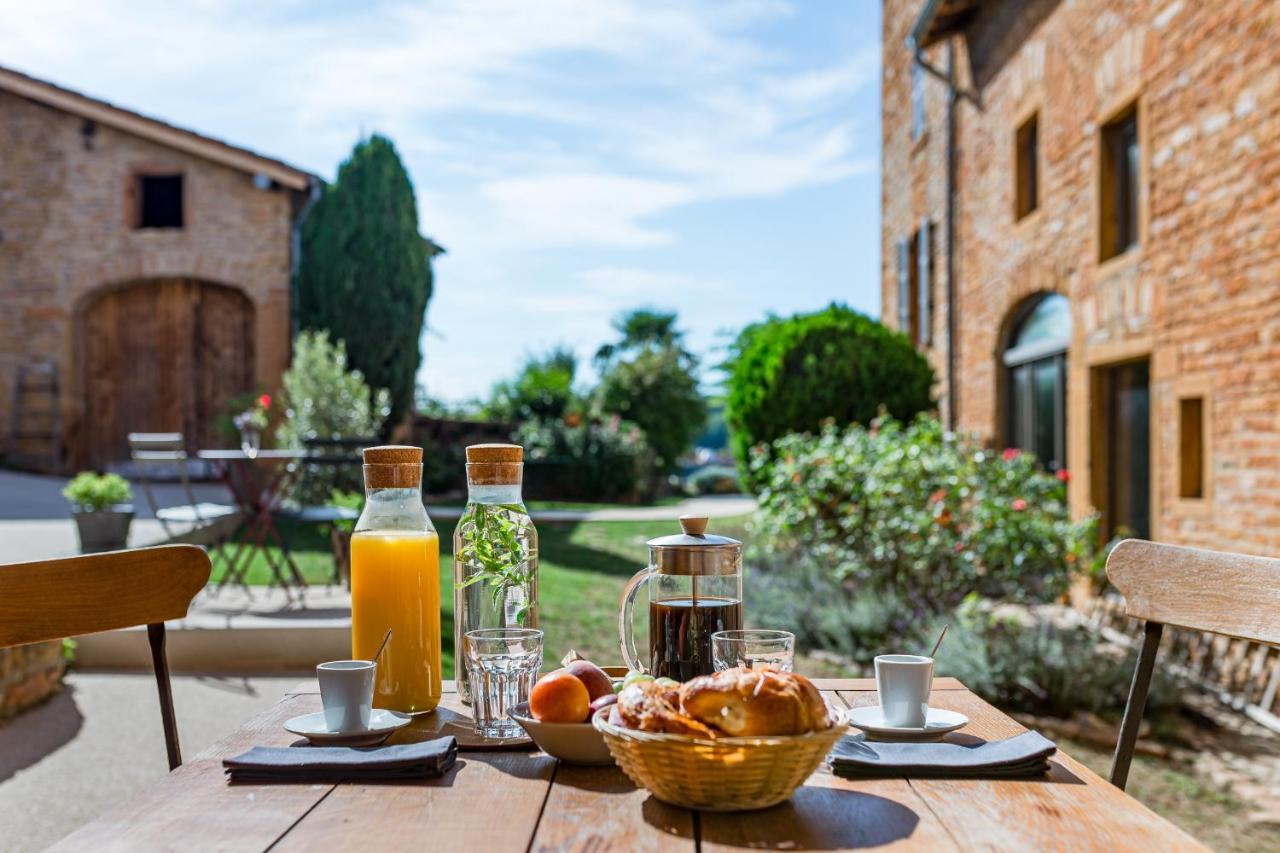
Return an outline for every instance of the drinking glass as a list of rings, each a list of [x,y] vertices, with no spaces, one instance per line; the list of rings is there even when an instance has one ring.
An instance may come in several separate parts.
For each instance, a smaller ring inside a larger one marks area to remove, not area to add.
[[[476,733],[482,737],[500,739],[525,737],[524,729],[509,715],[515,706],[528,700],[532,686],[542,665],[543,631],[535,629],[513,628],[474,629],[465,634],[466,664],[472,690],[472,708]]]
[[[795,638],[794,633],[778,630],[747,629],[719,631],[713,634],[711,639],[713,663],[716,671],[722,671],[742,666],[752,669],[772,668],[785,672],[793,671]]]

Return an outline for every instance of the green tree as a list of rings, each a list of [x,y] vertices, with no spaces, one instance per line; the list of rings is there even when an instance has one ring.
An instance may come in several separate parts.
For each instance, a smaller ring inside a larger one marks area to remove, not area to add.
[[[572,350],[562,346],[540,356],[529,356],[516,378],[495,384],[485,413],[496,419],[515,422],[562,418],[578,402],[573,386],[578,361]]]
[[[812,432],[827,420],[840,427],[855,423],[867,425],[882,409],[903,422],[932,407],[931,390],[935,375],[927,361],[903,335],[847,307],[833,304],[820,312],[766,320],[747,327],[740,333],[727,364],[726,411],[731,445],[745,484],[757,491],[768,479],[769,443],[789,434]],[[757,445],[764,447],[765,463],[751,465],[750,450]]]
[[[641,310],[628,312],[613,323],[621,338],[617,343],[604,345],[596,355],[601,380],[596,391],[596,404],[600,410],[635,423],[643,430],[648,444],[655,455],[655,473],[664,475],[674,471],[679,458],[687,451],[705,424],[707,407],[698,385],[697,360],[683,345],[683,333],[676,329],[676,314]]]
[[[373,386],[388,389],[391,402],[389,422],[394,423],[412,406],[415,376],[421,361],[420,340],[427,304],[432,292],[431,244],[420,235],[414,189],[390,139],[376,134],[358,144],[339,169],[336,181],[327,186],[302,227],[302,253],[297,278],[298,317],[302,329],[327,330],[334,340],[344,341],[352,366],[360,370]]]

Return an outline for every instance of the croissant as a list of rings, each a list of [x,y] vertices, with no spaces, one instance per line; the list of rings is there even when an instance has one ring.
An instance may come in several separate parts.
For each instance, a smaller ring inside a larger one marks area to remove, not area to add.
[[[627,728],[644,731],[688,735],[705,738],[715,738],[716,732],[701,722],[680,712],[678,690],[650,681],[632,684],[621,691],[616,706],[623,723]]]
[[[830,724],[827,708],[818,689],[804,676],[767,669],[757,670],[738,668],[692,679],[680,687],[680,710],[686,715],[731,736],[740,737],[801,734],[827,728]]]

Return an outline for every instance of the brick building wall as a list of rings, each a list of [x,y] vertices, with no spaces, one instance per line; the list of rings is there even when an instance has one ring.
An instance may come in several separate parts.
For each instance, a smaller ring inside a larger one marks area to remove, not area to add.
[[[88,303],[107,289],[143,280],[181,278],[229,286],[243,293],[253,305],[253,373],[261,387],[274,388],[289,358],[290,241],[292,224],[303,194],[276,186],[256,188],[253,175],[97,122],[89,135],[85,118],[6,91],[0,91],[0,314],[0,411],[9,412],[19,365],[52,360],[60,369],[62,418],[69,445],[82,428],[84,389],[77,326]],[[182,229],[134,229],[132,192],[138,171],[181,172],[184,181],[185,223]]]
[[[1150,535],[1154,538],[1229,550],[1280,553],[1280,39],[1280,5],[1270,0],[1074,0],[980,2],[960,32],[924,51],[929,63],[944,69],[948,49],[954,49],[957,82],[954,305],[946,304],[945,242],[935,239],[931,359],[937,367],[944,414],[954,405],[957,426],[1007,443],[1005,374],[1001,359],[1015,310],[1036,293],[1059,292],[1070,301],[1072,320],[1066,385],[1067,463],[1073,510],[1081,515],[1102,504],[1111,477],[1102,447],[1108,436],[1099,389],[1109,366],[1141,359],[1150,371]],[[910,128],[912,55],[904,43],[924,0],[889,0],[884,8],[882,290],[885,322],[898,322],[897,242],[928,216],[940,237],[946,214],[946,85],[926,77],[926,133],[913,143]],[[1099,250],[1101,128],[1119,109],[1138,104],[1141,196],[1138,247],[1103,262]],[[1023,118],[1039,113],[1039,208],[1021,220],[1015,219],[1015,132]],[[1183,399],[1203,400],[1204,482],[1200,497],[1183,497]],[[946,312],[955,311],[955,388],[946,387]]]

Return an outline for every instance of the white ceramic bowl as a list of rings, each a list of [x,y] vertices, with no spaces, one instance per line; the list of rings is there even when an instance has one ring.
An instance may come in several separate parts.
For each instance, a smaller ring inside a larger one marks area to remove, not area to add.
[[[528,702],[516,706],[511,715],[526,731],[538,747],[548,754],[567,763],[585,765],[611,765],[615,763],[601,732],[597,731],[590,722],[582,723],[553,723],[541,722],[533,718],[529,711]]]

